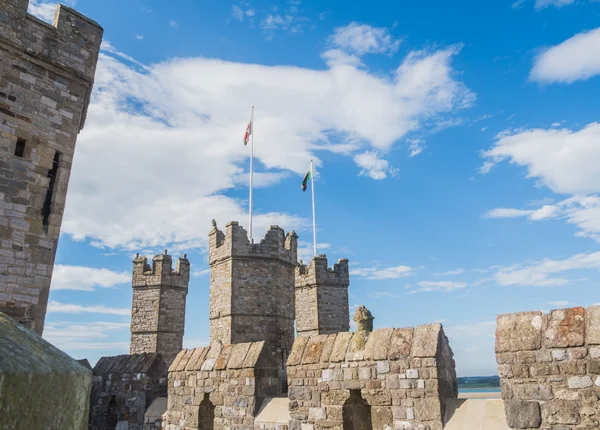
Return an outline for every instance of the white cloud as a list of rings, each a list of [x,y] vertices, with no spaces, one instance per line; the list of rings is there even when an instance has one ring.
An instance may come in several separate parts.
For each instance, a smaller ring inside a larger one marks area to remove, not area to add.
[[[352,22],[346,26],[336,28],[333,35],[331,37],[330,41],[333,46],[346,52],[360,56],[371,53],[385,54],[387,53],[394,54],[398,49],[400,41],[394,39],[386,28],[378,28],[363,24]]]
[[[401,265],[393,267],[374,267],[351,269],[349,274],[352,276],[356,276],[374,280],[381,280],[402,278],[414,275],[416,269],[409,266]]]
[[[174,20],[170,20],[169,22],[169,26],[172,27],[178,27],[178,23]]]
[[[210,269],[203,269],[201,270],[193,270],[191,273],[191,275],[195,277],[199,277],[204,276],[210,274]]]
[[[28,12],[33,15],[47,22],[52,22],[57,6],[58,8],[59,3],[55,2],[46,2],[42,0],[30,0],[28,8]]]
[[[409,157],[412,158],[421,153],[425,147],[425,141],[421,139],[407,139],[407,142],[410,144],[409,149]]]
[[[385,179],[389,175],[393,176],[397,173],[397,169],[390,167],[388,161],[384,159],[375,151],[368,151],[361,153],[354,156],[354,161],[361,169],[358,175],[367,176],[375,180]]]
[[[492,275],[491,280],[502,286],[523,286],[546,287],[554,287],[566,285],[574,281],[566,276],[565,272],[590,269],[595,270],[600,269],[600,252],[578,254],[562,260],[555,260],[547,259],[524,266],[518,265],[499,269]]]
[[[346,139],[352,135],[364,146],[385,152],[408,133],[431,125],[444,114],[465,107],[473,100],[473,94],[455,78],[450,62],[459,49],[452,47],[427,54],[420,52],[411,52],[393,74],[387,77],[327,56],[327,67],[323,70],[283,66],[265,66],[202,58],[180,58],[145,67],[106,43],[97,68],[94,90],[85,127],[78,139],[76,161],[73,166],[62,230],[76,240],[91,239],[95,245],[132,250],[157,247],[205,247],[211,219],[216,219],[222,227],[231,219],[247,220],[246,203],[223,194],[241,183],[237,178],[247,170],[249,148],[243,146],[242,138],[250,108],[259,99],[255,117],[255,157],[265,169],[256,174],[290,172],[301,176],[312,157],[321,166],[313,151],[324,149],[344,155],[352,151]],[[289,213],[259,213],[254,218],[256,238],[264,233],[270,224],[279,224],[287,230],[308,231],[310,223]]]
[[[96,313],[118,315],[127,316],[131,315],[131,309],[127,308],[111,308],[99,305],[85,306],[80,305],[63,303],[51,300],[48,304],[48,312],[55,313],[73,313],[77,314],[82,313]]]
[[[529,178],[535,178],[556,193],[571,194],[588,194],[600,192],[600,170],[597,165],[600,158],[600,123],[594,122],[579,130],[559,129],[533,129],[517,131],[507,131],[498,135],[492,148],[483,153],[483,157],[494,164],[506,159],[512,164],[516,164],[527,168]]]
[[[57,264],[54,268],[51,286],[51,290],[74,290],[93,291],[95,287],[110,288],[119,284],[123,284],[131,282],[131,275],[125,272],[119,273],[103,268],[99,269],[95,268],[79,266],[74,266]]]
[[[233,5],[232,8],[232,17],[237,20],[241,22],[244,20],[244,12],[241,7],[237,5]]]
[[[458,275],[464,272],[464,269],[460,268],[457,269],[444,272],[436,273],[434,273],[434,276],[447,276]]]
[[[305,241],[303,240],[299,240],[298,245],[298,260],[303,262],[304,264],[308,264],[312,259],[314,255],[314,246],[312,242]],[[321,243],[317,242],[317,254],[325,254],[327,250],[331,248],[331,245],[327,243]],[[330,259],[329,263],[333,264],[334,262]]]
[[[568,301],[552,301],[546,303],[557,308],[565,308],[571,305],[572,305],[572,303]]]
[[[136,34],[135,39],[139,40],[143,40],[144,39],[144,35],[138,34]]]
[[[536,81],[547,83],[561,82],[562,83],[571,83],[578,80],[584,80],[596,75],[600,74],[600,28],[580,33],[555,46],[548,49],[536,57],[535,62],[530,74],[530,79]]]
[[[552,205],[544,205],[537,209],[533,210],[502,208],[493,209],[487,212],[485,216],[491,218],[509,218],[525,216],[532,221],[537,221],[549,219],[564,219],[570,224],[575,224],[578,228],[577,236],[590,238],[600,243],[600,197],[593,195],[592,196],[582,197],[577,196],[569,198]]]
[[[129,341],[109,341],[110,337],[119,332],[124,335],[129,332],[130,322],[100,322],[86,323],[60,322],[46,323],[44,330],[44,338],[59,348],[73,355],[77,352],[98,350],[105,354],[112,352],[115,354],[119,354],[127,353],[129,348]]]
[[[558,8],[569,5],[573,4],[576,0],[535,0],[535,8],[537,9],[541,9],[553,6],[554,7],[558,7]]]
[[[406,287],[414,293],[419,292],[429,292],[433,291],[450,292],[461,289],[465,288],[467,284],[463,282],[451,281],[420,281],[414,285],[410,285]]]

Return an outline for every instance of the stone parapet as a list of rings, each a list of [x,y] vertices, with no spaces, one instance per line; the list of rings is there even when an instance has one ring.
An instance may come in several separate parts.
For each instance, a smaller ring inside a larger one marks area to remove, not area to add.
[[[328,335],[304,336],[297,338],[287,363],[289,387],[290,429],[312,430],[326,427],[335,430],[347,428],[400,429],[420,429],[441,430],[457,396],[456,376],[453,355],[440,323],[412,328],[386,328],[367,333],[354,333],[344,332]]]
[[[286,234],[283,229],[278,226],[271,226],[262,240],[258,243],[251,243],[248,237],[246,230],[242,227],[235,220],[226,225],[226,233],[224,234],[215,226],[209,234],[209,264],[212,265],[219,261],[237,257],[239,257],[277,260],[295,267],[297,264],[297,240],[298,236],[293,231]]]
[[[281,382],[278,369],[271,366],[270,354],[265,346],[265,341],[225,345],[214,341],[209,347],[182,350],[178,355],[169,368],[169,392],[167,412],[163,416],[163,428],[169,430],[208,428],[216,430],[236,429],[241,430],[254,430],[254,420],[265,397],[272,397],[279,392]]]
[[[587,429],[600,428],[600,306],[593,306],[586,309],[579,307],[554,310],[546,314],[538,311],[498,315],[496,329],[496,355],[508,425],[514,429]]]

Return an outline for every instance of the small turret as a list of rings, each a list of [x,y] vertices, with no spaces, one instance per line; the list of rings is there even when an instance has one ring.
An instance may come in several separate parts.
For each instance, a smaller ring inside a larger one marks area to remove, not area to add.
[[[296,328],[298,335],[327,334],[349,330],[349,305],[348,301],[349,271],[348,258],[341,259],[329,269],[326,255],[319,255],[311,260],[308,266],[301,264],[296,268],[295,277],[295,292]]]

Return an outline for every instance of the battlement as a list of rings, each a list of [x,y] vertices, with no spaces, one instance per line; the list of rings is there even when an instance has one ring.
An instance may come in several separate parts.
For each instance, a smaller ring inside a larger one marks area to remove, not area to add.
[[[278,226],[272,225],[260,243],[251,243],[248,237],[246,230],[242,227],[235,220],[226,225],[226,232],[224,233],[217,228],[216,223],[213,223],[213,228],[209,234],[209,264],[211,265],[219,261],[230,259],[232,257],[267,259],[272,259],[284,262],[294,266],[297,266],[297,241],[298,237],[294,231],[285,234],[284,230]]]
[[[300,287],[317,284],[324,285],[330,285],[349,286],[349,268],[348,264],[349,260],[346,258],[342,258],[331,268],[328,267],[328,263],[326,255],[320,255],[313,258],[308,265],[301,264],[296,267],[296,287]]]
[[[152,260],[152,267],[148,263],[148,258],[137,254],[133,261],[133,274],[132,287],[159,286],[161,285],[178,287],[187,289],[190,275],[190,264],[186,254],[177,261],[175,270],[173,270],[172,261],[172,257],[168,255],[166,249],[163,254],[155,255]]]
[[[104,29],[98,23],[63,5],[57,7],[52,25],[37,18],[27,12],[29,0],[0,0],[0,44],[9,49],[13,48],[24,52],[31,60],[46,62],[60,70],[69,72],[88,82],[91,90]],[[80,128],[84,127],[82,119]]]

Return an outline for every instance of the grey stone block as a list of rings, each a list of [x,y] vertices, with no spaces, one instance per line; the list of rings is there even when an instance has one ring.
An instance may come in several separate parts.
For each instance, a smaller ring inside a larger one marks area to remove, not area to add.
[[[538,428],[541,424],[541,412],[539,403],[535,401],[511,400],[505,400],[504,403],[508,426],[514,429],[521,429]]]

